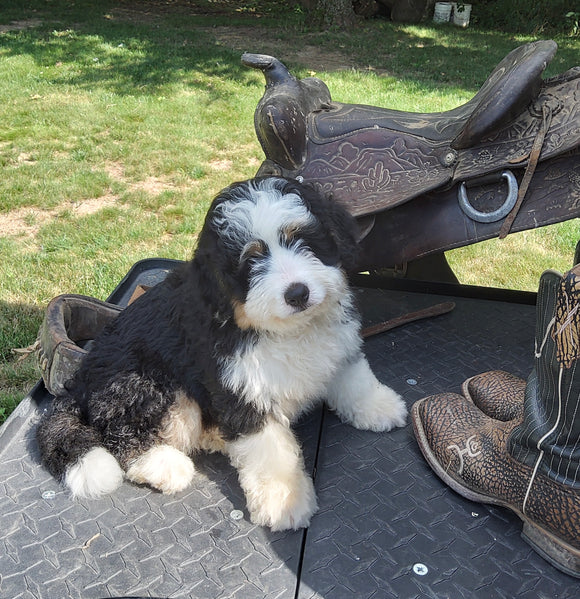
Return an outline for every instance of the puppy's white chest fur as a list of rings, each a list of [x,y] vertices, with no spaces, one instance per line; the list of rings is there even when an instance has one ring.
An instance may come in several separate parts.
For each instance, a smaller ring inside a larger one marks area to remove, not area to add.
[[[345,321],[344,306],[338,305],[335,311],[320,313],[305,326],[291,332],[282,334],[262,334],[257,342],[224,361],[222,379],[226,387],[241,396],[261,411],[279,413],[292,421],[316,400],[323,397],[327,386],[341,365],[351,356],[358,354],[361,342],[357,320]]]

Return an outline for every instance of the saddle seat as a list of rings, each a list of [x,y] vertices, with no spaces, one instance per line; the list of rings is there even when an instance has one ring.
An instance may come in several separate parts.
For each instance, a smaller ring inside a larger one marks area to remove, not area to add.
[[[332,101],[329,90],[321,80],[316,78],[295,79],[278,59],[266,55],[245,53],[241,59],[245,65],[263,71],[266,81],[266,92],[255,114],[256,131],[267,157],[284,168],[294,170],[304,162],[307,137],[314,143],[323,143],[366,130],[385,129],[425,139],[435,143],[445,143],[455,150],[471,147],[503,127],[535,99],[542,85],[541,75],[556,53],[557,45],[553,40],[540,40],[514,49],[496,67],[475,96],[465,104],[449,111],[432,113],[415,113],[357,104],[343,104]]]
[[[314,76],[297,80],[278,59],[267,55],[243,54],[242,63],[263,71],[267,87],[256,109],[254,117],[256,133],[266,157],[257,175],[279,175],[302,178],[346,205],[354,216],[361,217],[390,209],[436,189],[445,189],[464,182],[468,186],[483,178],[509,182],[507,196],[511,200],[517,193],[516,184],[529,164],[534,144],[540,144],[541,160],[547,160],[574,149],[578,144],[578,115],[574,99],[580,91],[580,69],[573,69],[557,77],[543,80],[541,75],[557,50],[557,44],[551,40],[539,40],[514,49],[496,67],[476,95],[463,105],[448,111],[433,113],[414,113],[364,105],[334,102],[325,83]]]
[[[556,53],[557,45],[553,40],[544,40],[516,48],[499,63],[475,96],[468,102],[452,110],[432,113],[414,113],[362,105],[348,105],[335,103],[315,121],[313,141],[335,139],[368,127],[388,129],[410,135],[419,136],[435,142],[451,141],[450,146],[456,150],[470,147],[502,128],[535,99],[542,85],[541,75]]]

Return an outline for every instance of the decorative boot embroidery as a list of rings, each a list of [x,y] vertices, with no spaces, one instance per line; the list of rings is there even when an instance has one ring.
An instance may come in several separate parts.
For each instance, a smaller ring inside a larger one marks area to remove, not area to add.
[[[580,277],[571,272],[568,276],[563,278],[557,298],[556,305],[556,323],[551,335],[555,342],[558,361],[567,369],[571,368],[573,362],[580,358]]]
[[[548,337],[554,326],[556,318],[554,317],[548,324],[541,344],[538,350],[538,341],[539,340],[535,339],[535,358],[537,359],[541,358],[544,347],[547,341]]]
[[[452,449],[457,451],[459,459],[459,466],[457,472],[457,474],[461,476],[463,472],[464,466],[464,456],[466,455],[471,458],[476,457],[481,453],[480,445],[475,439],[476,435],[473,435],[467,439],[465,443],[465,447],[463,449],[456,444],[449,445],[446,450],[450,450]],[[447,468],[449,469],[450,462]]]
[[[558,412],[556,421],[553,427],[539,439],[536,446],[539,452],[527,489],[522,506],[522,512],[526,513],[527,504],[531,491],[532,487],[537,475],[538,469],[545,453],[541,446],[544,441],[557,430],[561,423],[562,411],[562,388],[563,366],[561,366],[559,370],[557,391],[558,405]]]

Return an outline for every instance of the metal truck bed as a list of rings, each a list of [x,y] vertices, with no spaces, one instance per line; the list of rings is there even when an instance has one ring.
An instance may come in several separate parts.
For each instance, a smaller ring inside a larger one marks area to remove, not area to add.
[[[578,598],[580,582],[560,572],[541,559],[520,537],[521,523],[510,511],[469,502],[446,487],[427,467],[415,442],[411,426],[382,434],[360,431],[341,423],[333,414],[321,408],[305,417],[296,427],[318,493],[319,509],[307,531],[275,533],[250,523],[236,473],[223,455],[201,455],[195,460],[199,474],[190,490],[167,497],[150,489],[125,483],[114,495],[97,501],[73,501],[39,464],[33,426],[52,398],[39,382],[0,430],[0,597],[6,599],[89,599],[119,597],[264,598],[280,599],[447,598]],[[378,377],[402,394],[409,406],[421,397],[444,391],[458,391],[465,378],[490,369],[503,369],[525,377],[533,367],[534,295],[454,286],[389,282],[386,289],[381,281],[360,275],[354,282],[366,325],[453,298],[457,306],[450,314],[412,323],[366,340],[366,354]],[[156,258],[136,264],[112,294],[109,300],[125,306],[136,285],[160,282],[174,262]]]

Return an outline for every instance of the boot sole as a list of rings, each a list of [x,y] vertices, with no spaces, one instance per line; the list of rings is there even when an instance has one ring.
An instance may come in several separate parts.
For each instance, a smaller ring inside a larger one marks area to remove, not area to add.
[[[532,521],[524,514],[505,501],[473,491],[449,475],[442,467],[432,452],[426,437],[419,414],[419,405],[425,400],[420,400],[411,407],[411,418],[415,435],[421,452],[431,468],[440,479],[453,490],[465,498],[474,502],[495,505],[506,508],[516,514],[523,522],[522,538],[540,555],[557,569],[573,577],[580,578],[580,550],[573,547]]]

